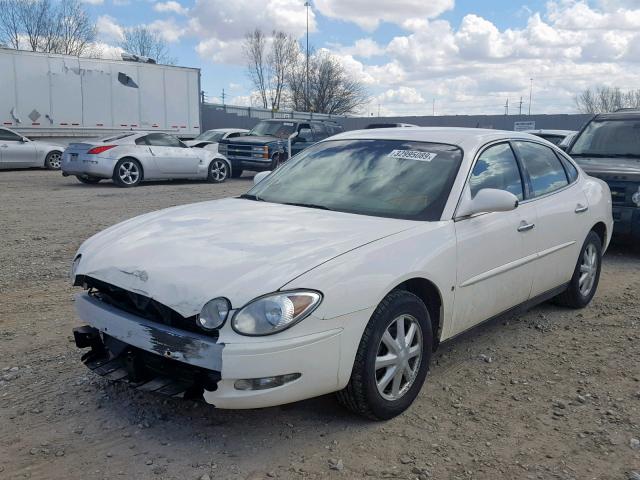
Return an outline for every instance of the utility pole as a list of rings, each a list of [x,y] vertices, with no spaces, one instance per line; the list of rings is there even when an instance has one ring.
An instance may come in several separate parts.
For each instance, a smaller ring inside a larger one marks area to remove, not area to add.
[[[222,94],[221,96],[222,100],[222,104],[225,105],[225,96],[226,98],[224,87],[222,90]]]
[[[377,113],[378,119],[380,116],[380,104],[378,101],[377,108],[378,108]]]
[[[435,98],[433,98],[432,105],[432,116],[435,116]]]
[[[201,92],[201,103],[204,104],[205,102],[205,93],[203,89]]]
[[[509,99],[507,98],[506,102],[504,108],[505,106],[505,115],[508,115],[509,113]]]
[[[530,90],[529,101],[528,114],[530,117],[531,113],[532,96],[533,82],[533,78],[531,78],[530,81]]]
[[[521,95],[519,105],[519,115],[522,115],[523,98]]]
[[[306,0],[304,5],[306,8],[306,101],[307,111],[310,111],[309,86],[309,8],[311,5],[310,1]]]

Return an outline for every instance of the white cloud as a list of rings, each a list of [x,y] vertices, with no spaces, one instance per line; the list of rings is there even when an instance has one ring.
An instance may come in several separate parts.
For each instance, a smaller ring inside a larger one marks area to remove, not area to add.
[[[157,12],[166,13],[174,13],[180,15],[186,15],[188,12],[188,8],[184,7],[178,2],[174,0],[170,0],[168,1],[155,3],[153,7]]]
[[[425,99],[423,97],[415,88],[402,86],[397,89],[387,89],[383,94],[378,95],[376,99],[378,103],[386,104],[387,103],[414,104],[420,104],[425,103]]]
[[[315,0],[315,7],[325,16],[339,20],[350,21],[368,31],[374,31],[382,21],[400,24],[411,18],[434,18],[454,7],[454,0],[395,0],[391,3],[387,0]]]
[[[82,0],[82,2],[91,5],[102,5],[104,2],[104,0]]]
[[[150,30],[158,34],[161,38],[170,43],[174,43],[180,40],[185,35],[187,31],[186,27],[179,25],[173,18],[168,20],[156,20],[146,25]]]
[[[108,15],[103,15],[97,18],[96,25],[98,35],[101,39],[109,41],[122,41],[124,37],[124,31],[123,27],[118,24],[115,18]]]

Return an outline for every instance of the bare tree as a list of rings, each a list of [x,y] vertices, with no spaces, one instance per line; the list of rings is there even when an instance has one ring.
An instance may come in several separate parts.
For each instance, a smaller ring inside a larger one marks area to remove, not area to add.
[[[263,109],[268,107],[266,88],[267,90],[267,84],[265,78],[266,69],[265,62],[265,58],[266,38],[261,30],[255,29],[253,32],[246,34],[243,46],[243,52],[247,65],[247,73],[252,82],[254,87],[259,92],[263,105]]]
[[[59,53],[79,56],[88,52],[90,46],[95,39],[96,33],[95,24],[91,21],[82,4],[79,0],[61,0],[52,5],[50,0],[0,0],[0,39],[15,49],[27,48],[33,51]]]
[[[307,93],[306,84],[306,67],[304,62],[297,62],[290,71],[288,86],[289,84],[291,106],[296,110],[304,110],[308,104],[313,112],[332,114],[338,115],[352,113],[357,111],[370,100],[368,93],[362,82],[348,73],[338,58],[326,51],[312,53],[309,60],[309,88]]]
[[[16,49],[20,48],[20,36],[22,32],[22,28],[21,17],[19,13],[21,0],[0,0],[0,41],[10,47]]]
[[[175,64],[177,60],[171,56],[165,41],[156,33],[144,26],[139,26],[125,29],[124,34],[124,39],[119,46],[128,53],[148,57],[153,59],[158,63],[171,65]]]
[[[54,20],[54,30],[48,34],[51,39],[49,51],[62,54],[80,56],[89,51],[91,44],[95,41],[96,35],[96,26],[90,19],[82,4],[77,0],[63,0],[58,6]]]
[[[601,86],[584,90],[583,92],[576,96],[575,101],[578,110],[582,113],[602,113],[611,112],[623,108],[640,108],[640,89],[623,92],[619,87],[611,87]]]
[[[286,86],[290,70],[298,57],[299,48],[295,38],[281,31],[273,31],[271,37],[267,38],[261,30],[257,29],[245,36],[243,51],[246,62],[248,75],[252,82],[254,87],[259,93],[264,108],[270,108],[278,111],[283,103],[286,92]]]

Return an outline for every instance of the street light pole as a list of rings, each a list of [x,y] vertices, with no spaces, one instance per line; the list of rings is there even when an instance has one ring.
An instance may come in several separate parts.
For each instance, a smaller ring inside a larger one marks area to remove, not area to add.
[[[530,117],[531,113],[532,93],[533,83],[533,78],[530,78],[530,92],[529,101],[528,114]]]
[[[304,4],[306,8],[306,96],[306,103],[307,111],[310,111],[309,86],[309,8],[311,5],[310,1],[306,0]]]

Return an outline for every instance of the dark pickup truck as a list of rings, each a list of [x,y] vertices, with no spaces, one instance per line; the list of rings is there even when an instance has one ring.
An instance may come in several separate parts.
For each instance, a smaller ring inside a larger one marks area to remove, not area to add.
[[[588,122],[573,140],[567,151],[589,175],[600,178],[608,183],[612,196],[614,227],[613,234],[617,237],[640,241],[640,110],[636,110],[596,115]]]
[[[232,166],[232,177],[236,178],[242,175],[244,170],[257,171],[263,171],[274,170],[282,162],[311,145],[323,139],[341,132],[342,128],[339,124],[330,121],[273,119],[275,120],[262,120],[246,135],[241,137],[221,140],[218,146],[218,152],[228,158]],[[295,133],[295,137],[291,139],[291,148],[292,152],[288,152],[289,138]]]

